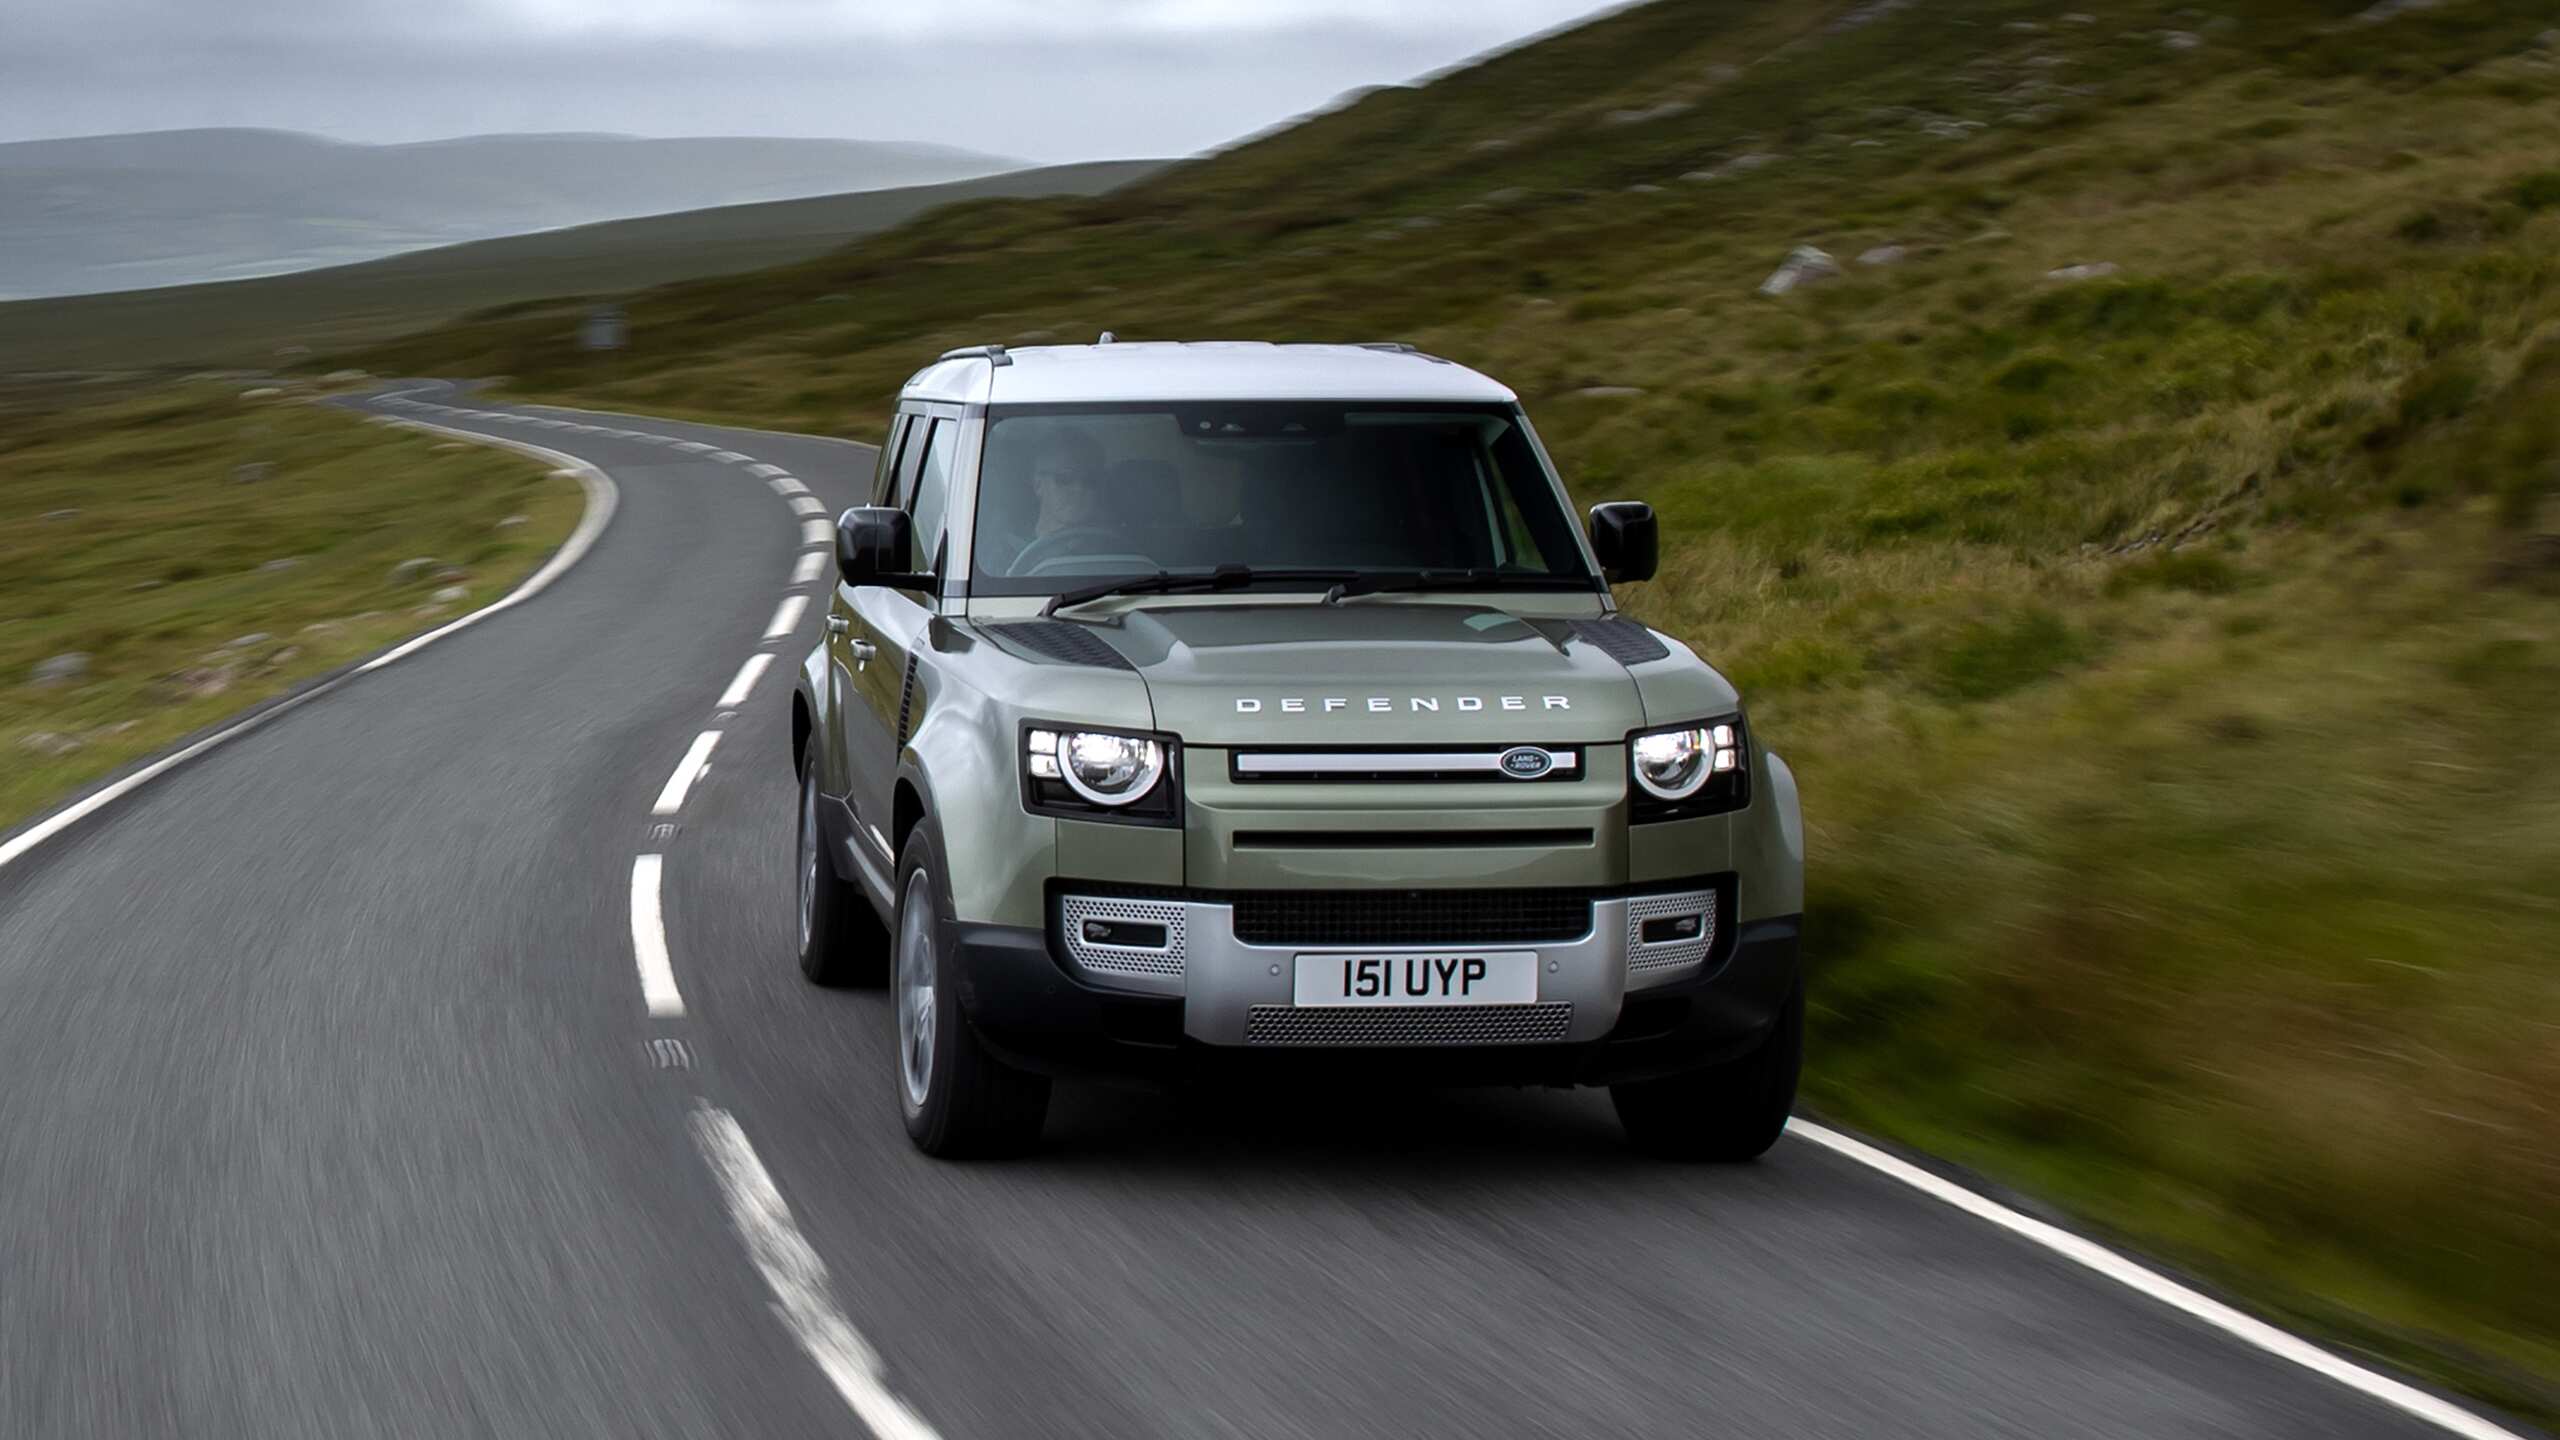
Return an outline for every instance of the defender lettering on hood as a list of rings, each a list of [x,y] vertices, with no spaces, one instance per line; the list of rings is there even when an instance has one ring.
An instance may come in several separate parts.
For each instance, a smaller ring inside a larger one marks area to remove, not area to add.
[[[1327,714],[1356,708],[1366,713],[1391,714],[1403,709],[1416,713],[1437,713],[1443,711],[1443,696],[1408,696],[1401,708],[1391,696],[1347,697],[1329,696],[1325,697],[1277,697],[1276,712],[1286,714]],[[1547,711],[1571,710],[1571,697],[1551,694],[1532,697],[1515,695],[1483,696],[1465,695],[1446,697],[1455,713]],[[1237,714],[1259,714],[1265,711],[1265,699],[1243,695],[1234,701]]]

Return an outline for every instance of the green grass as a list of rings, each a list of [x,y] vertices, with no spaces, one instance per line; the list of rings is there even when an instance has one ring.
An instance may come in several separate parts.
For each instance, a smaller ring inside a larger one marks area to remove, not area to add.
[[[957,182],[724,207],[614,221],[443,247],[367,262],[262,278],[0,304],[0,371],[153,370],[214,364],[264,366],[314,348],[375,343],[488,308],[539,316],[574,337],[584,308],[576,297],[746,270],[809,258],[939,206],[977,197],[1097,193],[1160,169],[1162,161],[1123,161],[1049,167]]]
[[[1849,6],[1665,0],[1089,200],[957,206],[810,263],[632,296],[635,327],[659,341],[608,370],[575,353],[549,320],[495,317],[361,356],[375,370],[511,376],[518,392],[827,432],[869,428],[918,361],[951,344],[1061,336],[1409,339],[1513,383],[1583,499],[1649,498],[1666,519],[1666,572],[1624,598],[1728,668],[1802,778],[1808,819],[1814,1103],[2038,1193],[2273,1312],[2535,1416],[2560,1413],[2560,968],[2560,372],[2560,66],[2547,5],[2475,0],[2357,25],[2358,0],[2248,0],[2199,12],[2138,0],[2076,24],[2066,1],[1946,0],[1835,30]],[[1799,242],[1842,257],[1845,277],[1774,300],[1753,288]],[[2100,261],[2116,274],[2072,282],[2047,272]],[[1889,242],[1908,258],[1868,267],[1850,258]]]
[[[581,488],[522,456],[368,424],[354,413],[309,405],[299,394],[244,400],[240,387],[195,386],[106,392],[0,390],[0,783],[0,833],[28,820],[82,787],[244,707],[498,597],[556,547],[583,509]],[[88,656],[87,673],[62,685],[33,683],[39,663],[70,652]],[[411,557],[434,557],[437,565],[394,583],[393,568]]]

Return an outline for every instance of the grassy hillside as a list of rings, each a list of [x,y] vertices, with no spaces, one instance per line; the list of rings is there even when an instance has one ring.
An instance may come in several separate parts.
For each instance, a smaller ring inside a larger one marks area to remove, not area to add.
[[[1728,667],[1801,774],[1812,829],[1813,1103],[2038,1193],[2283,1315],[2536,1414],[2560,1402],[2560,808],[2560,38],[2549,5],[2470,0],[2360,20],[2360,3],[2234,0],[2205,13],[2160,0],[1898,0],[1796,5],[1665,0],[1089,201],[959,206],[811,263],[635,296],[636,356],[610,371],[567,349],[552,318],[492,318],[360,357],[377,371],[509,375],[522,392],[819,430],[865,430],[918,360],[949,344],[1058,335],[1404,338],[1502,375],[1522,391],[1581,498],[1648,497],[1667,517],[1667,574],[1627,598]],[[1755,287],[1800,243],[1838,256],[1842,277],[1773,298]]]
[[[319,348],[378,342],[483,309],[541,299],[558,303],[533,309],[575,334],[575,295],[611,292],[804,260],[942,205],[973,198],[1097,194],[1160,169],[1163,161],[1119,161],[1030,169],[980,179],[646,216],[425,250],[376,261],[258,279],[0,304],[0,371],[124,370],[210,364],[265,365],[287,346]]]
[[[584,508],[581,487],[518,455],[367,424],[352,412],[306,406],[295,393],[198,385],[160,388],[0,387],[0,835],[84,786],[250,705],[498,597],[556,548]]]

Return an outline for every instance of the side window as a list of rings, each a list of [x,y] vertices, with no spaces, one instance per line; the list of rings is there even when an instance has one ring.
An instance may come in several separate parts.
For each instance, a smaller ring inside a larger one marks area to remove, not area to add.
[[[912,417],[905,414],[895,414],[878,452],[878,464],[869,503],[878,507],[892,503],[891,483],[895,475],[901,444],[909,429]]]
[[[934,422],[923,414],[910,417],[898,458],[894,485],[889,497],[881,503],[909,510],[915,490],[915,481],[927,444],[928,433]]]
[[[955,420],[934,421],[929,439],[916,447],[922,452],[921,467],[909,507],[919,572],[933,573],[937,570],[943,543],[950,483],[960,427]]]

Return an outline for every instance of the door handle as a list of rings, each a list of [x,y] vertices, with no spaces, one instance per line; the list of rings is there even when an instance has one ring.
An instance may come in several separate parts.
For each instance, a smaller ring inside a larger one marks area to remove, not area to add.
[[[849,648],[856,661],[857,669],[863,668],[877,653],[877,646],[872,642],[857,639],[849,642]]]
[[[846,633],[849,629],[849,622],[841,615],[831,614],[826,617],[826,627],[829,634],[841,635]]]

